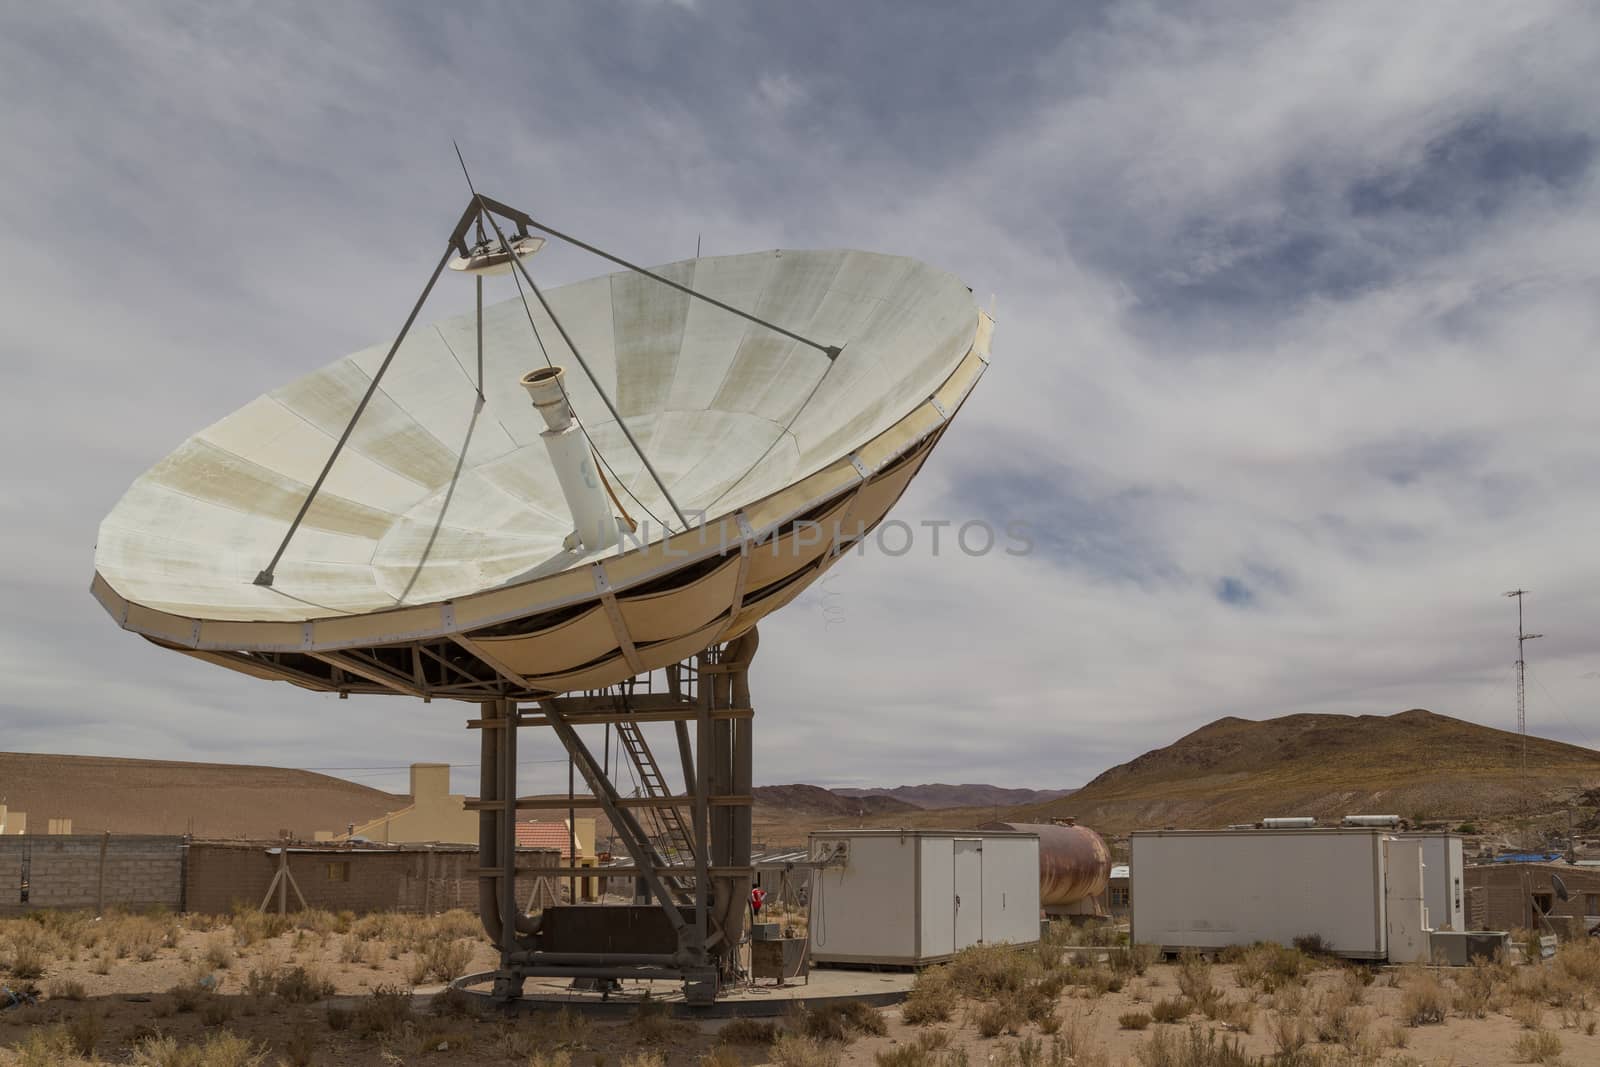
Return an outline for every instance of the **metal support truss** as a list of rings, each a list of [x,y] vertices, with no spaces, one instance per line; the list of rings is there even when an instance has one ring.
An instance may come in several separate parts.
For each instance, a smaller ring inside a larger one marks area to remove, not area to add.
[[[508,698],[483,702],[482,717],[467,724],[482,731],[482,783],[476,807],[480,814],[480,902],[485,930],[501,951],[493,995],[515,999],[530,976],[587,979],[649,978],[682,980],[689,1003],[710,1003],[721,987],[742,977],[737,950],[746,937],[747,902],[753,878],[751,862],[751,726],[748,670],[758,642],[753,630],[725,645],[711,648],[667,671],[667,692],[650,691],[648,674],[610,692],[545,697],[525,712]],[[590,792],[580,800],[600,806],[632,862],[621,868],[518,866],[515,833],[516,812],[567,806],[568,800],[518,797],[516,787],[517,735],[522,728],[549,726]],[[609,723],[627,723],[635,732],[641,722],[673,723],[685,777],[682,792],[625,796],[579,731]],[[671,942],[626,943],[638,923],[639,905],[561,905],[536,918],[523,914],[515,884],[518,875],[635,876],[642,881],[647,902],[662,913],[654,928]],[[634,812],[654,807],[688,812],[688,858],[670,862]]]

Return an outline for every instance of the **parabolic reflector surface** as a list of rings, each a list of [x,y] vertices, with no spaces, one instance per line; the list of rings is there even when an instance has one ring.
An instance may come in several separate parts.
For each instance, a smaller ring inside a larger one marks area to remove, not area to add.
[[[877,523],[899,495],[986,365],[989,323],[959,279],[910,259],[833,249],[702,258],[656,268],[675,281],[842,350],[837,359],[628,271],[549,290],[551,305],[681,509],[704,524],[686,532],[539,304],[530,307],[551,361],[562,366],[573,407],[614,476],[612,489],[639,529],[619,546],[591,554],[562,547],[574,524],[539,436],[543,424],[518,380],[545,363],[521,299],[483,309],[483,401],[478,400],[477,318],[470,314],[411,329],[267,587],[252,581],[275,550],[388,349],[387,342],[351,355],[260,398],[196,434],[136,481],[99,528],[94,593],[120,624],[160,643],[249,672],[321,688],[473,696],[467,674],[539,693],[603,686],[727,640],[791,599],[838,557],[794,526],[797,517],[857,536]],[[436,673],[401,666],[387,646],[442,641]]]

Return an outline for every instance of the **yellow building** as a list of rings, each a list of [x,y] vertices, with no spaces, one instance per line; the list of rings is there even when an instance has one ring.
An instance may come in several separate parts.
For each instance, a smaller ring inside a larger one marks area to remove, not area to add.
[[[359,838],[382,843],[423,843],[478,844],[479,815],[465,808],[466,796],[450,793],[450,766],[442,763],[413,763],[410,769],[410,805],[363,824],[356,825],[348,835],[329,834],[327,839]]]

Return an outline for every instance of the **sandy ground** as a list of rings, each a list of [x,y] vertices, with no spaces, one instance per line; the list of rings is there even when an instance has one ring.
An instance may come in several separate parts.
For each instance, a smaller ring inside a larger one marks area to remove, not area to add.
[[[700,1063],[720,1047],[718,1067],[773,1062],[768,1046],[718,1046],[719,1022],[683,1023],[658,1017],[619,1021],[540,1014],[449,1015],[428,995],[439,982],[418,976],[419,953],[401,942],[459,945],[464,972],[492,968],[495,955],[481,937],[469,937],[470,918],[458,913],[448,920],[399,920],[388,938],[334,930],[242,934],[230,924],[196,930],[171,919],[133,918],[72,929],[56,939],[41,977],[0,979],[11,988],[32,984],[42,995],[39,1004],[0,1011],[0,1065],[82,1062],[69,1057],[37,1058],[47,1036],[91,1045],[100,1062],[134,1063],[140,1043],[164,1036],[195,1045],[226,1030],[248,1041],[262,1064],[528,1064],[537,1053],[566,1053],[577,1067],[639,1064],[641,1055],[655,1053],[671,1067]],[[1284,1015],[1316,1021],[1323,999],[1353,985],[1345,967],[1329,966],[1309,974],[1295,993],[1274,997],[1240,982],[1236,967],[1217,963],[1210,976],[1225,1002],[1237,1002],[1232,1027],[1194,1015],[1180,1022],[1125,1029],[1119,1019],[1178,995],[1179,966],[1160,962],[1113,993],[1069,984],[1057,999],[1055,1035],[1027,1022],[989,1039],[978,1035],[981,1001],[963,1000],[948,1022],[913,1027],[903,1021],[901,1008],[883,1009],[886,1034],[860,1034],[838,1050],[842,1064],[877,1064],[879,1055],[924,1040],[942,1046],[923,1061],[935,1067],[974,1065],[1025,1067],[1030,1040],[1039,1040],[1047,1066],[1051,1044],[1058,1040],[1078,1053],[1063,1064],[1138,1064],[1138,1052],[1160,1030],[1183,1036],[1192,1027],[1225,1033],[1253,1056],[1269,1057],[1279,1050],[1275,1020]],[[1600,1036],[1592,1033],[1600,1001],[1600,979],[1566,983],[1559,1007],[1505,995],[1480,1018],[1465,1017],[1453,1007],[1442,1024],[1402,1026],[1403,984],[1421,973],[1382,969],[1362,989],[1351,1015],[1358,1025],[1344,1045],[1311,1039],[1307,1049],[1326,1063],[1494,1067],[1519,1061],[1517,1044],[1537,1026],[1560,1042],[1559,1063],[1600,1065]],[[267,976],[280,976],[297,967],[328,985],[303,1002],[262,990]],[[0,921],[0,966],[12,965],[16,935],[27,920]],[[387,1015],[364,1025],[362,1013],[378,990],[394,991]],[[1446,996],[1453,999],[1463,972],[1439,971]],[[169,935],[159,946],[144,940],[154,929]],[[1507,990],[1532,968],[1520,968],[1504,985]]]

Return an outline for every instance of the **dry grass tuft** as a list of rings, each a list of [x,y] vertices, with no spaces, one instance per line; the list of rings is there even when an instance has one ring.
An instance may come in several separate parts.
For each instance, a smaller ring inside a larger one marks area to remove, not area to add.
[[[1013,1006],[1003,1002],[990,1002],[979,1006],[971,1012],[969,1021],[977,1031],[980,1037],[991,1039],[1003,1034],[1015,1034],[1022,1022],[1020,1015]]]
[[[819,1040],[846,1043],[858,1035],[881,1036],[887,1034],[887,1024],[880,1010],[861,1001],[849,1001],[829,1004],[805,1013],[803,1030],[806,1035]]]
[[[83,1001],[87,995],[85,987],[82,982],[75,979],[60,978],[53,981],[46,987],[46,996],[52,1000]]]
[[[1177,981],[1180,992],[1195,1009],[1213,1018],[1223,994],[1213,983],[1213,965],[1204,957],[1194,953],[1186,953],[1180,957]]]
[[[960,999],[953,985],[949,969],[945,967],[934,967],[919,973],[913,987],[901,1010],[902,1018],[907,1024],[918,1025],[949,1021]]]
[[[202,1044],[184,1044],[169,1036],[148,1038],[140,1043],[134,1054],[133,1063],[142,1067],[258,1067],[266,1057],[265,1049],[259,1049],[248,1041],[227,1031],[220,1031],[207,1037]]]
[[[1269,942],[1263,942],[1245,949],[1237,963],[1235,973],[1240,984],[1259,987],[1262,991],[1270,994],[1286,986],[1299,984],[1314,965],[1312,960],[1301,951]]]
[[[4,955],[5,969],[13,979],[25,981],[41,978],[45,973],[50,960],[62,954],[63,948],[58,939],[35,923],[15,923],[10,934]]]
[[[842,1060],[842,1046],[833,1043],[820,1041],[804,1035],[785,1035],[774,1044],[771,1051],[772,1063],[778,1067],[840,1067]]]
[[[1119,1028],[1127,1030],[1145,1030],[1149,1025],[1152,1018],[1150,1014],[1141,1011],[1122,1013],[1118,1018]]]
[[[1193,1010],[1193,1005],[1185,998],[1165,998],[1154,1003],[1151,1009],[1151,1014],[1154,1021],[1160,1023],[1175,1023],[1180,1022],[1189,1016]]]
[[[1542,1006],[1535,1000],[1517,1000],[1511,1007],[1509,1014],[1515,1020],[1525,1029],[1538,1031],[1542,1028],[1544,1012]]]
[[[1237,1038],[1231,1038],[1195,1027],[1183,1032],[1171,1030],[1157,1030],[1135,1052],[1137,1062],[1144,1067],[1255,1067],[1262,1062],[1246,1053]],[[1285,1063],[1297,1062],[1285,1059]]]
[[[298,965],[291,967],[267,971],[252,969],[245,981],[246,992],[254,996],[273,996],[293,1004],[309,1004],[326,999],[334,994],[335,988],[331,980],[319,970]]]
[[[1402,993],[1400,1019],[1409,1026],[1434,1025],[1443,1023],[1446,1017],[1449,1001],[1444,988],[1437,976],[1417,965],[1411,965],[1403,970],[1398,980]]]
[[[722,1026],[717,1035],[717,1040],[720,1044],[755,1046],[768,1046],[777,1041],[780,1035],[777,1025],[773,1022],[748,1018],[735,1018]]]
[[[1268,1033],[1280,1058],[1288,1059],[1300,1053],[1310,1041],[1312,1030],[1304,1016],[1297,1014],[1278,1014],[1271,1017],[1268,1024]]]
[[[407,990],[392,986],[380,986],[368,997],[358,1004],[351,1019],[355,1032],[361,1036],[366,1037],[398,1032],[414,1019],[411,993]],[[334,1016],[330,1013],[329,1018],[330,1026],[334,1025]]]
[[[1558,1062],[1563,1047],[1560,1038],[1554,1033],[1542,1030],[1522,1034],[1514,1045],[1514,1051],[1518,1062],[1525,1063],[1551,1064]]]

